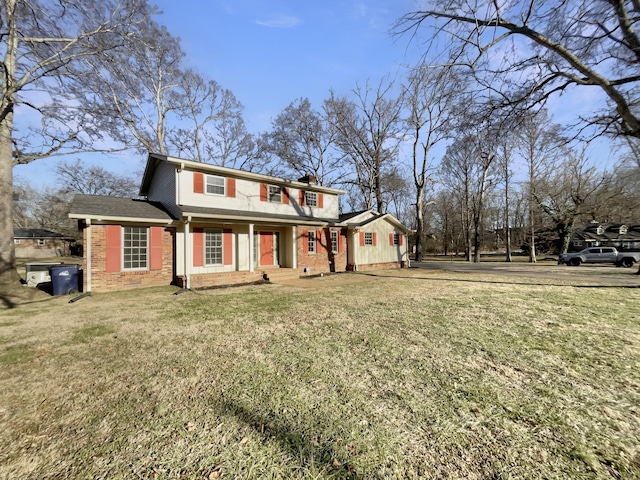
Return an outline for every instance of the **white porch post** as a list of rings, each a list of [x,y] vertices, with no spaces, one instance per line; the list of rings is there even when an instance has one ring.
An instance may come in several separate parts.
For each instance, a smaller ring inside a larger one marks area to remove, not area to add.
[[[249,270],[252,274],[254,271],[254,224],[250,222],[249,227]]]
[[[292,267],[293,269],[297,269],[297,227],[293,225],[292,230],[292,250],[293,248],[292,255]]]
[[[86,259],[86,270],[87,270],[84,274],[86,282],[86,291],[91,293],[91,282],[92,278],[91,274],[92,268],[92,250],[91,219],[86,219],[86,249],[84,253],[83,253]]]
[[[192,244],[190,230],[190,223],[188,219],[184,223],[184,231],[183,235],[184,241],[183,249],[184,253],[184,265],[185,285],[183,285],[183,288],[190,288],[190,283],[191,263],[191,246]]]

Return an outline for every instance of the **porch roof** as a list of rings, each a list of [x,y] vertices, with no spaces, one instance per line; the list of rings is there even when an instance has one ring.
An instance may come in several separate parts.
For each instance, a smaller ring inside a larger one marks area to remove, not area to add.
[[[70,208],[69,217],[75,219],[114,221],[147,221],[157,223],[170,223],[175,219],[158,203],[140,199],[135,199],[97,195],[76,194],[73,199]]]
[[[187,217],[190,221],[207,220],[217,220],[225,222],[252,223],[277,223],[291,225],[308,225],[312,226],[333,225],[337,226],[340,225],[337,219],[325,218],[300,215],[286,215],[278,214],[214,208],[190,206],[179,206],[183,219]]]

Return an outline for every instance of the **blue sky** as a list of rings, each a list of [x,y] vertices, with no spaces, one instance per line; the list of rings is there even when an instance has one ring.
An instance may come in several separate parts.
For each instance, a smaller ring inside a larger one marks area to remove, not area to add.
[[[307,96],[317,109],[333,87],[337,92],[346,92],[354,87],[357,81],[376,80],[388,73],[395,76],[401,66],[415,62],[417,55],[415,49],[407,49],[409,38],[394,38],[389,32],[395,20],[417,7],[413,0],[268,0],[220,0],[209,2],[190,0],[163,0],[155,2],[165,13],[158,19],[181,38],[190,65],[206,77],[212,78],[231,90],[245,106],[245,119],[251,132],[267,130],[272,119],[292,101]]]
[[[403,15],[418,8],[415,0],[187,0],[155,0],[155,4],[164,12],[156,19],[166,26],[173,35],[180,37],[187,56],[187,66],[192,67],[205,78],[215,80],[224,87],[230,89],[245,107],[244,118],[250,132],[257,133],[267,130],[272,119],[294,100],[303,97],[309,98],[313,107],[319,109],[332,88],[338,93],[347,94],[358,82],[377,81],[385,75],[402,77],[406,66],[416,64],[420,53],[408,37],[395,37],[389,33],[395,21]],[[34,187],[53,186],[55,182],[55,167],[60,159],[52,158],[13,168],[18,181],[31,183]],[[134,153],[125,156],[83,155],[83,159],[119,174],[136,174],[141,168],[142,157]]]

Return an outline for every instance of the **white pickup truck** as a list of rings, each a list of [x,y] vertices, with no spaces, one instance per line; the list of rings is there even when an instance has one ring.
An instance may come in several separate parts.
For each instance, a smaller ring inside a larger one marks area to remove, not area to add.
[[[619,252],[613,247],[590,247],[578,252],[560,254],[558,261],[559,264],[578,266],[583,263],[593,264],[598,263],[611,263],[617,266],[622,266],[628,268],[632,267],[636,262],[640,262],[640,252]]]

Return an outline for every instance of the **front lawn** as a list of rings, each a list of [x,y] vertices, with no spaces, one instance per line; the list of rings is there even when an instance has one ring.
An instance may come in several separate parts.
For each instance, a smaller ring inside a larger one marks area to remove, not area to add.
[[[106,478],[252,478],[386,478],[640,478],[640,288],[585,288],[458,273],[405,270],[370,276],[354,274],[354,282],[343,281],[347,274],[307,280],[305,286],[261,285],[173,295],[174,289],[165,288],[96,295],[68,304],[68,298],[48,298],[0,313],[0,479]]]

